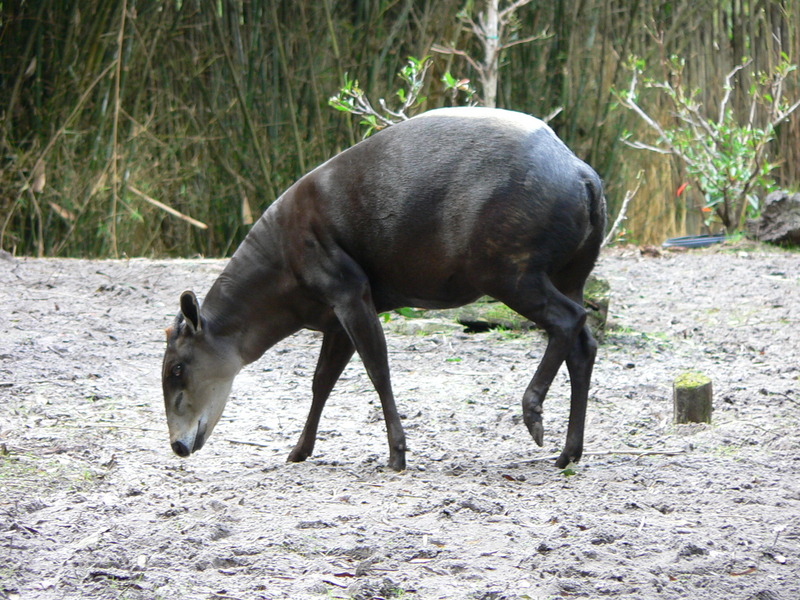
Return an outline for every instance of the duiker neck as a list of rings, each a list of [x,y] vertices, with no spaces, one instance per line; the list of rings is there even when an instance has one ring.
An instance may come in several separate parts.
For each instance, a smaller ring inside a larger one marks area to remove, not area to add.
[[[280,235],[269,210],[254,226],[210,289],[202,305],[201,311],[211,335],[228,338],[238,350],[245,365],[261,357],[268,348],[299,329],[301,324],[286,301],[287,289],[292,286],[282,253]]]

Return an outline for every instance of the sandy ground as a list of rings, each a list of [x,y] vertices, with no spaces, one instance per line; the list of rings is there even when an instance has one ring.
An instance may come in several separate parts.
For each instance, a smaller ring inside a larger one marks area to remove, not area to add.
[[[386,324],[394,386],[410,445],[408,471],[399,474],[386,470],[387,446],[377,398],[358,360],[348,366],[324,413],[315,457],[302,464],[284,463],[304,423],[320,337],[307,331],[285,340],[240,374],[223,418],[204,450],[183,461],[172,454],[168,444],[159,382],[164,328],[176,313],[178,293],[192,287],[202,296],[223,266],[223,261],[158,261],[0,260],[0,599],[183,599],[465,598],[486,600],[564,598],[797,600],[800,588],[800,254],[740,245],[643,259],[635,249],[605,253],[596,271],[612,284],[610,330],[598,356],[590,402],[585,456],[570,472],[552,466],[566,434],[568,379],[562,369],[545,405],[545,448],[536,448],[522,423],[519,399],[545,347],[540,334],[503,331],[468,334],[443,324],[441,334],[403,334],[399,316]],[[713,378],[715,410],[712,425],[673,425],[672,379],[686,368],[698,368]]]

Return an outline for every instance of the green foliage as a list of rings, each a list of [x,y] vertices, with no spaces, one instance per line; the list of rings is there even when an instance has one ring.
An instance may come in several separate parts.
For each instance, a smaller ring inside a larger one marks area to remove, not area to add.
[[[427,56],[421,59],[409,56],[407,64],[399,71],[398,76],[406,85],[409,88],[407,94],[403,88],[397,90],[396,94],[402,102],[404,106],[418,106],[426,100],[425,96],[420,96],[424,82],[426,73],[431,65],[431,59]]]
[[[669,77],[664,82],[643,76],[647,64],[640,58],[631,58],[628,66],[633,75],[629,91],[617,93],[622,104],[637,113],[658,135],[655,145],[630,140],[630,135],[624,136],[627,143],[635,148],[671,154],[681,161],[687,177],[702,194],[704,202],[701,208],[708,226],[716,219],[730,233],[742,229],[747,218],[756,217],[760,209],[760,197],[772,191],[776,185],[770,174],[778,165],[767,158],[768,145],[775,138],[775,127],[789,116],[800,104],[791,105],[783,97],[785,79],[797,68],[784,54],[782,60],[770,73],[756,73],[748,90],[749,118],[744,119],[729,106],[733,91],[732,80],[736,74],[749,66],[750,60],[738,66],[726,76],[717,116],[713,115],[700,101],[701,89],[688,89],[683,83],[684,59],[674,56],[667,61]],[[660,123],[641,108],[637,83],[640,76],[645,88],[656,89],[669,101],[671,118],[669,123]]]
[[[345,73],[344,84],[337,94],[329,99],[329,105],[336,110],[361,117],[359,124],[364,127],[364,139],[379,130],[401,121],[406,120],[412,116],[408,111],[417,111],[428,99],[421,94],[426,82],[426,77],[432,64],[430,57],[419,59],[409,55],[406,65],[396,74],[403,83],[403,87],[398,88],[394,93],[401,104],[400,108],[390,109],[383,98],[379,99],[380,112],[375,109],[364,91],[359,85],[358,80],[352,79]],[[457,79],[447,70],[441,78],[445,93],[450,96],[453,104],[459,104],[463,96],[463,104],[472,105],[476,94],[468,79]]]
[[[471,84],[470,80],[465,78],[457,79],[448,70],[442,76],[441,80],[444,85],[445,90],[451,98],[454,104],[474,105],[477,100],[477,92]],[[460,100],[459,96],[463,96],[463,100]]]
[[[336,95],[331,97],[328,102],[330,106],[339,111],[350,113],[361,117],[360,124],[365,127],[363,138],[368,137],[376,131],[403,120],[407,120],[410,116],[406,111],[418,109],[425,101],[426,97],[421,95],[427,73],[432,63],[430,56],[419,59],[409,55],[406,65],[401,68],[397,75],[402,81],[405,87],[398,88],[393,94],[401,101],[400,108],[390,109],[383,98],[379,98],[380,111],[376,110],[372,105],[363,89],[359,85],[358,80],[352,79],[345,73],[344,84]]]
[[[405,318],[420,318],[424,316],[424,311],[420,309],[411,308],[407,307],[403,307],[397,308],[394,312]]]

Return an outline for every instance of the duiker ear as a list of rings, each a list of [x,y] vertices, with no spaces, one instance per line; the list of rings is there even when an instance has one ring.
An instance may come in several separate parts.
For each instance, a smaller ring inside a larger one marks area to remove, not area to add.
[[[192,328],[193,332],[199,332],[201,329],[200,308],[195,294],[191,291],[186,291],[181,294],[180,303],[181,311],[187,324]]]

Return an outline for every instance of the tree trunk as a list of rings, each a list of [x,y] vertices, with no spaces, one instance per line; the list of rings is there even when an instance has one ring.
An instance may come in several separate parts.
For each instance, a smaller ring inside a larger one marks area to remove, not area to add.
[[[481,23],[484,33],[483,41],[484,45],[484,59],[480,75],[483,94],[484,106],[492,108],[496,107],[498,71],[500,45],[498,19],[498,10],[499,0],[489,0],[485,14],[481,14]]]

